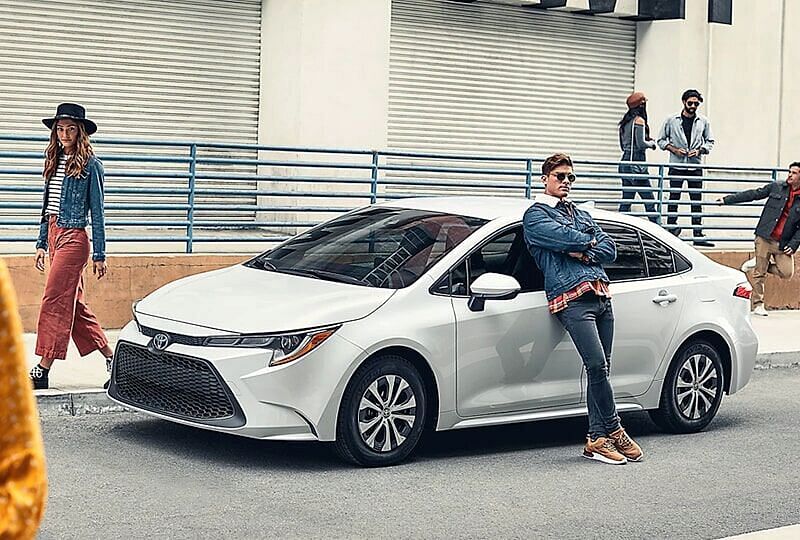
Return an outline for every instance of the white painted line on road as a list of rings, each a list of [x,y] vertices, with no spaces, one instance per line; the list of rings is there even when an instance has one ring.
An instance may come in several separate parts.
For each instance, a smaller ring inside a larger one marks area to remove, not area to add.
[[[719,540],[795,540],[800,538],[800,524],[794,525],[770,529],[766,529],[761,531],[757,531],[740,535],[727,537]]]

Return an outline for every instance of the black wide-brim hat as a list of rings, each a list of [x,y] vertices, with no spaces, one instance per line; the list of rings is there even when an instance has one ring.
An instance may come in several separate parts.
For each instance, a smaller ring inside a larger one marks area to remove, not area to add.
[[[72,103],[63,103],[58,105],[56,115],[52,118],[41,119],[44,125],[51,129],[56,122],[61,119],[70,119],[84,123],[87,134],[91,135],[97,131],[97,125],[86,117],[85,107]]]

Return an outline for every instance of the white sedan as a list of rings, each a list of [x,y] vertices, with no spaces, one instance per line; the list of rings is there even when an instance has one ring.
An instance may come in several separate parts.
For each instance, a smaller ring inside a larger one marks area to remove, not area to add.
[[[268,440],[333,441],[340,456],[364,466],[390,465],[409,456],[425,430],[447,430],[586,415],[585,373],[570,336],[548,311],[541,274],[524,245],[521,221],[530,200],[474,197],[445,197],[393,201],[358,209],[311,229],[242,264],[177,280],[156,291],[134,305],[134,319],[120,332],[108,395],[120,404],[166,420],[227,433]],[[619,412],[649,410],[654,421],[666,431],[684,433],[702,430],[715,416],[724,393],[733,394],[748,384],[754,365],[758,343],[749,320],[750,288],[741,272],[719,265],[646,220],[592,208],[593,219],[617,242],[618,260],[607,266],[616,320],[611,375]]]

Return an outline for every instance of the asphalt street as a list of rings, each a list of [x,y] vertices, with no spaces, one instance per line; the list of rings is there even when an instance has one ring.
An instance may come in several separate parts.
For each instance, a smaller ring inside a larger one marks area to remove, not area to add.
[[[680,436],[661,434],[643,412],[622,418],[646,452],[645,461],[621,466],[605,465],[580,458],[585,419],[563,420],[432,434],[413,460],[399,466],[382,469],[356,469],[338,461],[325,444],[261,442],[194,429],[130,413],[44,418],[43,429],[49,466],[50,494],[40,539],[135,538],[607,538],[716,538],[800,522],[800,475],[798,471],[800,420],[800,367],[756,371],[752,383],[738,394],[725,398],[717,418],[704,433]]]

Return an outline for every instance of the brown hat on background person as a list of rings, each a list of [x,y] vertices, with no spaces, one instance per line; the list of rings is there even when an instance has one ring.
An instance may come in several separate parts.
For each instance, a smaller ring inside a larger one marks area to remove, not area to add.
[[[646,103],[647,99],[644,93],[640,92],[632,92],[626,99],[626,104],[629,109],[637,108],[643,104]]]

